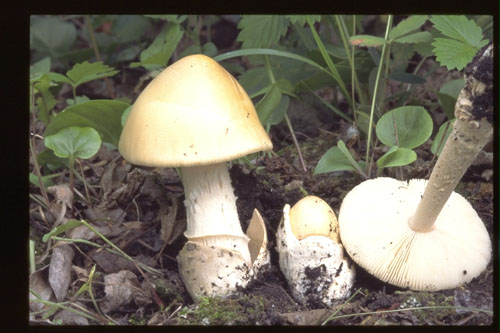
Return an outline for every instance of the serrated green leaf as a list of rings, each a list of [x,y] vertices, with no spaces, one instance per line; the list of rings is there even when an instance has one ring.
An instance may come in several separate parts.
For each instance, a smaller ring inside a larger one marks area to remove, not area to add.
[[[318,22],[321,20],[321,15],[286,15],[286,18],[288,18],[292,24],[297,24],[301,26],[303,26],[306,22],[306,18],[309,17],[313,23]]]
[[[402,21],[396,26],[392,28],[389,34],[389,39],[396,39],[417,29],[421,27],[425,23],[428,18],[428,15],[412,15]]]
[[[417,158],[416,153],[412,150],[407,148],[403,148],[395,146],[393,146],[382,156],[378,159],[376,163],[379,170],[378,171],[380,174],[381,169],[388,167],[404,166],[413,163]]]
[[[430,20],[439,31],[446,36],[462,42],[477,49],[485,45],[482,42],[483,36],[481,28],[472,20],[468,20],[466,16],[462,15],[433,15]]]
[[[270,89],[265,95],[255,106],[261,124],[266,124],[273,112],[279,104],[281,100],[282,95],[279,88],[277,84],[273,84]]]
[[[420,43],[430,42],[430,41],[432,37],[430,33],[426,31],[422,31],[424,32],[418,32],[406,35],[398,38],[394,40],[394,42],[411,44]]]
[[[434,47],[433,51],[436,56],[436,60],[443,66],[446,66],[449,70],[453,69],[462,70],[474,57],[478,50],[474,47],[461,41],[452,39],[440,38],[436,38],[432,45]]]
[[[447,140],[453,129],[453,124],[455,120],[456,119],[451,119],[442,124],[439,129],[438,132],[435,137],[431,147],[431,152],[437,156],[439,156]]]
[[[142,66],[147,68],[156,67],[165,67],[181,39],[184,33],[179,24],[169,22],[155,39],[149,47],[140,54],[140,62],[135,62],[130,65],[131,68]]]
[[[350,43],[353,45],[357,45],[371,47],[377,47],[382,45],[385,43],[385,39],[380,37],[368,35],[354,35],[349,38]]]
[[[122,130],[121,121],[122,114],[129,104],[121,101],[113,100],[91,100],[91,101],[69,106],[61,112],[54,116],[44,132],[44,136],[52,135],[64,128],[72,126],[91,127],[98,131],[101,135],[103,141],[118,146],[119,138]]]
[[[50,72],[46,74],[49,79],[57,83],[66,83],[72,85],[73,83],[69,78],[62,74],[53,72]]]
[[[63,129],[52,135],[46,136],[44,139],[44,143],[46,147],[54,151],[55,155],[61,158],[69,158],[70,160],[75,158],[88,159],[95,155],[101,146],[101,138],[98,132],[94,129],[90,127],[82,127],[72,126]]]
[[[277,42],[286,32],[290,22],[286,16],[282,15],[243,15],[241,20],[238,24],[238,29],[240,29],[240,33],[238,35],[237,40],[242,42],[241,49],[254,48],[266,48]]]
[[[82,62],[84,63],[75,64],[71,70],[67,71],[66,75],[72,82],[72,86],[76,87],[84,83],[94,80],[106,77],[112,76],[119,72],[118,70],[114,70],[113,68],[103,64],[103,62],[97,62],[89,63],[88,61]]]
[[[382,143],[390,147],[395,146],[412,149],[424,143],[429,138],[432,133],[433,125],[432,119],[425,109],[419,106],[405,106],[397,108],[386,113],[381,117],[377,123],[376,130],[376,135]]]

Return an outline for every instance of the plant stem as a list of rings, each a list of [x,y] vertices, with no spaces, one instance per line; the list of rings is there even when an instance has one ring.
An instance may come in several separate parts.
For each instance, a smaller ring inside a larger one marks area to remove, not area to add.
[[[307,168],[303,159],[303,157],[296,137],[291,123],[287,114],[287,111],[285,111],[284,116],[285,121],[291,134],[294,144],[298,153],[299,159],[303,168],[304,172],[307,172]],[[272,71],[270,61],[268,55],[264,55],[265,61],[265,67],[269,77],[271,84],[275,84],[276,83],[274,75]]]
[[[89,15],[85,15],[84,17],[85,21],[88,31],[91,42],[92,47],[94,50],[95,56],[98,61],[102,61],[101,57],[95,38],[94,30],[91,24],[90,16]],[[115,98],[114,92],[112,87],[107,77],[103,77],[108,91],[109,96],[113,99]],[[73,86],[73,91],[75,102],[76,104],[76,88],[77,87]]]
[[[37,159],[37,157],[34,150],[34,143],[32,138],[30,141],[29,139],[30,150],[32,155],[34,166],[34,170],[36,175],[38,179],[40,190],[45,202],[46,206],[49,207],[50,203],[45,187],[43,183],[41,174]]]
[[[310,28],[316,43],[324,60],[325,61],[332,76],[335,80],[339,86],[344,96],[348,103],[351,108],[353,107],[353,103],[343,81],[326,49],[313,24],[310,18],[306,16],[306,21]]]
[[[348,34],[343,17],[340,15],[334,15],[336,23],[338,27],[343,45],[346,52],[348,61],[351,68],[351,76],[353,84],[352,85],[353,92],[355,87],[358,94],[359,98],[361,104],[366,104],[365,97],[361,90],[355,69],[354,58],[354,45],[352,45],[350,50],[348,39]],[[354,104],[354,100],[355,102],[354,96],[351,97]]]
[[[382,53],[380,58],[380,62],[378,66],[377,74],[375,82],[374,90],[372,99],[372,103],[371,107],[369,124],[367,141],[365,158],[367,165],[367,174],[369,178],[371,175],[371,170],[370,151],[371,139],[373,123],[373,119],[377,97],[378,85],[380,80],[383,63],[385,57],[386,47],[388,39],[389,32],[392,25],[393,14],[388,16],[388,17],[385,35],[386,44],[385,42],[382,48]]]
[[[452,130],[433,170],[420,203],[415,213],[409,222],[410,227],[416,232],[425,232],[431,230],[438,215],[458,183],[483,147],[487,144],[493,132],[492,122],[493,114],[493,105],[484,105],[485,100],[487,104],[492,98],[493,81],[492,76],[493,65],[492,58],[492,44],[487,48],[483,48],[480,53],[466,69],[465,79],[466,84],[458,97],[455,109],[455,121]]]

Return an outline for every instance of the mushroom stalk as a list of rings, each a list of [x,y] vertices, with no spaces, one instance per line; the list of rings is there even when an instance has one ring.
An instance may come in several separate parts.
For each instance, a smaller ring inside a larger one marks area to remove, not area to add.
[[[414,214],[409,222],[411,229],[418,232],[427,232],[432,230],[435,221],[448,199],[460,180],[481,150],[489,141],[493,132],[492,122],[492,68],[492,60],[493,52],[492,43],[488,46],[482,49],[465,72],[466,85],[458,97],[455,109],[455,120],[452,131],[433,170],[421,200]]]
[[[185,192],[185,203],[187,219],[187,227],[184,235],[190,240],[209,246],[221,247],[233,251],[239,252],[250,265],[250,255],[248,247],[249,238],[242,231],[236,206],[236,198],[234,194],[228,170],[224,162],[219,164],[181,168],[182,180]]]

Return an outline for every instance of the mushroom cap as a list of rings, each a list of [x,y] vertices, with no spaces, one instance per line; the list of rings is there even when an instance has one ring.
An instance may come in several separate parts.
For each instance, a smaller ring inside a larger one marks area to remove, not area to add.
[[[292,231],[299,241],[307,237],[315,235],[319,235],[328,237],[338,244],[340,241],[338,230],[338,222],[334,212],[328,204],[322,199],[316,196],[306,196],[297,202],[290,210],[290,223]]]
[[[181,167],[214,164],[232,160],[259,151],[268,151],[272,149],[272,143],[260,122],[252,101],[236,79],[214,60],[204,55],[197,54],[185,57],[172,64],[152,80],[136,100],[130,112],[120,137],[119,150],[123,157],[133,164],[156,167]]]
[[[342,203],[339,214],[339,223],[341,240],[347,252],[356,263],[381,280],[400,287],[416,290],[426,290],[431,291],[454,288],[470,281],[481,273],[489,263],[491,256],[491,240],[483,223],[468,201],[457,193],[453,192],[438,216],[431,231],[425,232],[415,232],[409,226],[408,221],[416,210],[428,181],[419,179],[404,181],[384,177],[364,181],[355,187],[347,194]]]

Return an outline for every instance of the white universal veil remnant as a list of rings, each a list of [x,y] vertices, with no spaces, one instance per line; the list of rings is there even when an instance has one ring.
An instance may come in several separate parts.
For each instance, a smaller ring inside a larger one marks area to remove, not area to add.
[[[459,96],[455,108],[456,119],[451,133],[432,172],[429,181],[416,179],[407,182],[383,177],[365,181],[357,186],[347,194],[342,203],[339,214],[340,235],[345,248],[354,261],[381,280],[400,287],[430,291],[454,288],[470,281],[481,273],[491,260],[491,241],[485,226],[472,206],[460,195],[453,191],[467,169],[492,136],[493,105],[492,101],[493,73],[493,48],[491,44],[481,50],[464,72],[466,84]]]
[[[343,248],[340,242],[338,223],[335,214],[328,204],[320,198],[315,196],[308,196],[298,201],[290,210],[290,205],[286,204],[283,210],[283,217],[277,231],[277,250],[279,254],[279,261],[280,267],[290,287],[292,294],[296,300],[305,305],[323,305],[331,306],[337,301],[350,295],[355,275],[354,266],[344,257]]]
[[[157,167],[180,167],[182,182],[184,186],[187,223],[185,234],[188,241],[178,256],[180,272],[188,291],[193,298],[205,295],[226,296],[235,291],[238,285],[245,286],[254,273],[252,267],[258,267],[262,260],[267,261],[267,237],[261,215],[255,210],[247,234],[243,233],[236,208],[236,199],[225,162],[259,151],[268,151],[272,149],[272,144],[258,117],[252,102],[237,80],[214,60],[204,55],[192,55],[183,58],[169,66],[148,85],[136,100],[126,122],[120,138],[119,149],[123,157],[132,164]]]

